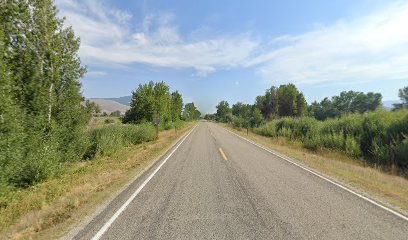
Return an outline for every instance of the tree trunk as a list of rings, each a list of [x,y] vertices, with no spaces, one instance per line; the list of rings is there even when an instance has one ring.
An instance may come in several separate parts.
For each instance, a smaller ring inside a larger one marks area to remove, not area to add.
[[[49,96],[48,111],[48,122],[50,129],[51,127],[51,121],[52,105],[52,95],[53,87],[53,83],[51,83],[49,89]]]

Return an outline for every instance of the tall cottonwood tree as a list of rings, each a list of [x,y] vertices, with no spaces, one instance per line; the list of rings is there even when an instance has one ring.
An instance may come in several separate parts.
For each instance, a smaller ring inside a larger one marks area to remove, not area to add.
[[[123,121],[125,123],[139,123],[145,121],[151,122],[155,119],[160,119],[164,123],[171,121],[177,121],[180,117],[181,114],[183,101],[180,93],[176,92],[170,93],[169,86],[162,82],[155,82],[151,81],[147,84],[140,84],[136,90],[132,92],[132,97],[130,105],[131,108],[126,112]]]
[[[10,156],[5,157],[16,167],[15,177],[23,176],[27,184],[50,173],[50,169],[43,170],[43,166],[50,166],[59,161],[71,161],[80,157],[83,152],[83,128],[89,118],[81,106],[82,99],[80,79],[85,72],[77,55],[80,41],[75,35],[72,29],[64,27],[63,20],[57,17],[57,10],[52,0],[0,0],[0,31],[2,36],[0,40],[1,47],[2,81],[9,84],[2,84],[1,94],[7,104],[7,110],[3,110],[3,116],[13,113],[20,132],[20,139],[25,143],[23,148],[15,151],[18,158],[10,161]],[[0,142],[12,138],[18,134],[8,131],[0,136]],[[3,126],[12,126],[10,122],[4,122]]]
[[[182,111],[183,109],[183,102],[182,95],[177,91],[176,91],[171,94],[171,113],[172,121],[174,122],[178,120],[180,120]]]

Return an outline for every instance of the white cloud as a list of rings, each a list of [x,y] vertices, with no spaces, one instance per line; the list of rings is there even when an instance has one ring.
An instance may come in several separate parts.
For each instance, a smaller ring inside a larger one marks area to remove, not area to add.
[[[333,25],[321,27],[311,32],[296,36],[286,36],[275,39],[274,43],[278,42],[285,45],[271,50],[248,61],[247,66],[259,66],[258,71],[264,78],[271,81],[303,83],[308,84],[327,82],[368,82],[381,80],[408,79],[408,5],[394,5],[388,9],[353,21],[339,21]]]
[[[129,26],[130,14],[108,8],[93,0],[79,1],[65,0],[58,4],[61,15],[66,17],[67,24],[72,25],[77,34],[81,37],[81,43],[80,56],[87,62],[102,62],[119,64],[140,63],[180,69],[185,68],[195,68],[198,76],[203,76],[221,69],[242,65],[259,43],[246,34],[238,36],[225,36],[188,42],[183,38],[174,22],[174,15],[170,14],[154,15],[148,15],[144,18],[139,31],[131,31]]]
[[[132,15],[128,12],[102,5],[100,1],[92,0],[61,0],[57,2],[62,16],[66,16],[68,24],[72,26],[81,39],[80,56],[88,63],[94,62],[112,64],[142,63],[152,65],[180,69],[191,68],[196,70],[198,76],[204,76],[222,69],[238,67],[253,67],[265,79],[269,81],[302,83],[306,84],[321,83],[371,81],[408,78],[408,5],[394,5],[382,11],[354,20],[340,20],[331,25],[315,24],[316,30],[298,35],[286,35],[260,41],[245,33],[238,35],[226,35],[209,38],[192,30],[190,35],[199,36],[189,40],[180,33],[173,14],[146,15],[137,30],[131,24]]]

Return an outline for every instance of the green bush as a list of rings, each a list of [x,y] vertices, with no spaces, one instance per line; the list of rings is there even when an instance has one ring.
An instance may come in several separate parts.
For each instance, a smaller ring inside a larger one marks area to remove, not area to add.
[[[242,128],[244,124],[244,119],[242,117],[238,117],[233,115],[231,121],[233,122],[231,122],[234,127],[237,128]]]
[[[265,123],[267,124],[262,125],[259,127],[254,129],[253,131],[257,134],[264,136],[271,137],[275,137],[277,136],[276,125],[276,121],[272,120],[272,121]]]
[[[302,141],[304,147],[311,150],[317,150],[323,148],[331,149],[343,152],[352,157],[363,157],[366,161],[380,165],[387,166],[395,165],[404,168],[408,168],[408,110],[395,111],[397,112],[380,111],[363,114],[354,114],[346,115],[337,119],[329,119],[322,122],[309,117],[294,118],[288,117],[272,120],[254,129],[254,132],[261,135],[271,137],[285,137],[291,140],[298,140]]]
[[[154,127],[150,124],[144,123],[145,124],[133,125],[117,125],[105,126],[101,128],[94,129],[89,132],[90,145],[84,155],[83,159],[91,159],[97,156],[108,156],[123,147],[132,144],[137,144],[153,140],[156,138],[156,132]]]

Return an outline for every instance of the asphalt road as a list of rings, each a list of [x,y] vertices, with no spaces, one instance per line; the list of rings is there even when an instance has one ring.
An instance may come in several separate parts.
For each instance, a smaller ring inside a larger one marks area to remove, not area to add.
[[[91,239],[96,236],[102,239],[408,239],[408,221],[397,216],[260,148],[240,138],[212,123],[200,122],[196,128],[177,146],[134,182],[76,235],[74,239]]]

